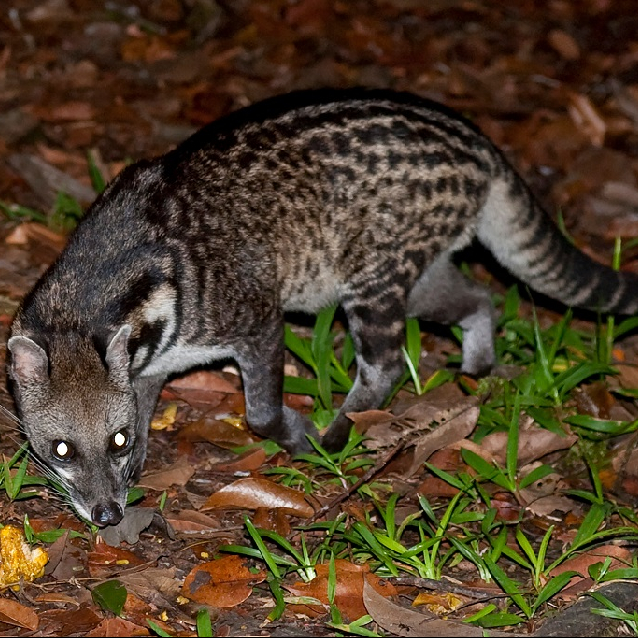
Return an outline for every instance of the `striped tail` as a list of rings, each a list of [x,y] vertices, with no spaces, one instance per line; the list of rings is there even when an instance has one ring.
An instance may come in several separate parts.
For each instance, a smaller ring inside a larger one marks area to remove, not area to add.
[[[478,238],[493,254],[502,265],[533,289],[560,301],[568,306],[621,314],[633,314],[638,312],[638,274],[617,272],[611,268],[595,262],[568,242],[535,199],[522,179],[512,171],[508,170],[498,176],[493,182],[489,195],[479,215]]]

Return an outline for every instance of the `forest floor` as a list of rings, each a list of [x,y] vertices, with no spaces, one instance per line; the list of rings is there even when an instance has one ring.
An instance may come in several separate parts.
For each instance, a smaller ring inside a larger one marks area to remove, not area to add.
[[[638,520],[633,513],[638,487],[635,441],[638,339],[594,339],[611,324],[583,314],[562,325],[565,308],[536,299],[536,324],[527,292],[507,292],[513,281],[480,253],[469,267],[473,275],[490,286],[508,320],[499,327],[500,361],[523,369],[530,383],[486,382],[461,376],[453,362],[459,346],[449,329],[423,330],[415,359],[419,380],[434,388],[420,395],[409,380],[386,409],[354,416],[369,440],[349,458],[296,461],[267,445],[234,452],[259,440],[244,428],[241,383],[233,366],[188,375],[165,386],[157,411],[139,498],[120,528],[99,536],[51,489],[20,499],[31,487],[19,476],[20,457],[9,463],[21,444],[15,421],[0,409],[0,448],[6,459],[0,482],[0,524],[25,527],[33,544],[49,552],[44,576],[3,589],[0,599],[0,635],[48,636],[189,635],[317,636],[340,635],[483,635],[483,631],[539,635],[618,635],[635,630]],[[8,328],[20,301],[64,246],[66,234],[99,190],[99,176],[110,181],[127,163],[166,152],[210,120],[272,95],[305,88],[364,86],[410,91],[453,107],[475,122],[502,149],[578,247],[597,260],[611,265],[616,237],[622,237],[622,268],[638,270],[638,127],[638,17],[634,0],[522,0],[512,3],[477,0],[113,0],[12,0],[0,15],[0,369],[4,369]],[[583,593],[596,589],[625,612],[625,623],[588,612],[605,603]],[[287,404],[309,413],[318,403],[312,396],[286,393]],[[312,380],[311,371],[289,352],[287,374]],[[4,380],[0,384],[0,405],[16,413]],[[294,328],[302,340],[313,334],[311,320]],[[573,365],[583,375],[572,383],[560,373]],[[345,333],[336,322],[337,357],[341,357]],[[539,342],[555,357],[542,369]]]

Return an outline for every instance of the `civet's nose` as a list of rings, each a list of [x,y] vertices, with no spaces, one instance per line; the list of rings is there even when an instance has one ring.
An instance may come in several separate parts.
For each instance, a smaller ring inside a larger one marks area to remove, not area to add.
[[[123,519],[123,512],[121,506],[117,503],[111,502],[106,504],[99,504],[94,507],[91,514],[92,522],[96,525],[102,527],[109,525],[116,525]]]

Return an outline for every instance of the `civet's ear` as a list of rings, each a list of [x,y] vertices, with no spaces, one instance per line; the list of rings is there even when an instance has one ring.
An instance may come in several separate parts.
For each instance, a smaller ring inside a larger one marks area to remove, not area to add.
[[[123,324],[111,339],[106,351],[105,357],[105,361],[108,367],[109,374],[117,378],[125,376],[128,380],[128,376],[130,361],[130,356],[128,350],[128,341],[133,328],[128,324]]]
[[[48,357],[45,351],[30,338],[23,336],[13,336],[8,341],[8,348],[11,353],[11,362],[9,368],[9,376],[21,387],[27,387],[31,385],[41,385],[49,382]]]

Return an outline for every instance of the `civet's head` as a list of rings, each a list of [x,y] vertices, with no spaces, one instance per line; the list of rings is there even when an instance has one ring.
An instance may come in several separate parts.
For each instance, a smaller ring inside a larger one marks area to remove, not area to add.
[[[129,372],[130,360],[127,346],[131,328],[125,324],[101,343],[98,338],[81,336],[76,333],[56,334],[54,338],[35,335],[15,334],[8,341],[10,356],[9,373],[23,430],[37,459],[53,474],[81,516],[99,526],[117,524],[122,518],[129,484],[139,476],[146,452],[146,426],[139,428],[138,407]]]

